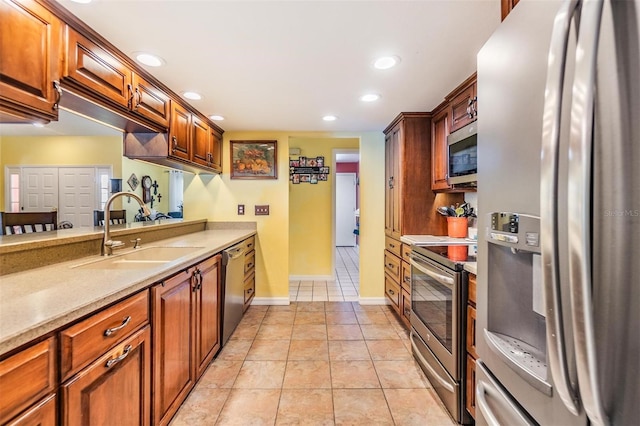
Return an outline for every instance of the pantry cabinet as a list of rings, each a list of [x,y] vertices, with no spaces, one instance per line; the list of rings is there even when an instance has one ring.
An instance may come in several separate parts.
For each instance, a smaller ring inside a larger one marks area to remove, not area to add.
[[[63,23],[52,13],[35,0],[5,0],[0,3],[0,49],[2,56],[0,63],[0,122],[13,123],[57,120],[61,90],[59,82],[62,70]]]

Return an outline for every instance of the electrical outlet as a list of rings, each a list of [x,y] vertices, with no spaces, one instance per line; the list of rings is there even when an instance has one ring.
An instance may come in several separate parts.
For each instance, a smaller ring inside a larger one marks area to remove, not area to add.
[[[243,204],[238,204],[237,209],[237,214],[240,215],[244,215],[245,213],[245,205]]]
[[[269,205],[255,205],[255,215],[269,215]]]

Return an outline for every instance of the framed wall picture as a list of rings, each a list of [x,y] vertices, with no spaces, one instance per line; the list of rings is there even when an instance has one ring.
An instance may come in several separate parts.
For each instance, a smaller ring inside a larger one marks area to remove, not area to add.
[[[236,141],[230,141],[231,161],[231,179],[277,179],[277,141],[266,141],[258,140]]]

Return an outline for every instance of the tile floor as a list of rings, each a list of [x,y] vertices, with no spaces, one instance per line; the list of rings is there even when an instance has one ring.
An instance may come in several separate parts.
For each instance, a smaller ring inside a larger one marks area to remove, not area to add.
[[[171,426],[197,425],[454,425],[429,383],[411,355],[407,332],[388,306],[364,306],[349,302],[299,302],[284,306],[251,306],[228,342],[212,363],[172,421]]]
[[[336,247],[336,281],[289,281],[290,301],[295,302],[316,302],[333,301],[337,302],[344,301],[358,301],[359,281],[359,256],[358,247]]]

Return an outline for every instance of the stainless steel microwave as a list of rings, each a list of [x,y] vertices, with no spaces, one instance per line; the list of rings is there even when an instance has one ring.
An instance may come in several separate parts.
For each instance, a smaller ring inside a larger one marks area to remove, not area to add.
[[[450,185],[465,186],[477,186],[477,122],[473,122],[448,135],[447,139],[448,149],[448,171],[447,180]]]

